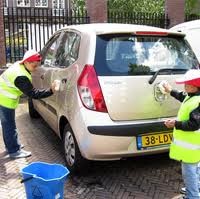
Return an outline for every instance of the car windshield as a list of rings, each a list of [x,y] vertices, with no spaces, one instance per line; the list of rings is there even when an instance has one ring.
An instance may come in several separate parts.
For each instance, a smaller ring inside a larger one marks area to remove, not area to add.
[[[95,62],[95,67],[98,74],[99,75],[150,75],[161,69],[184,69],[197,68],[199,64],[193,52],[187,42],[181,37],[171,37],[149,36],[122,35],[116,35],[101,35],[97,36],[97,40]],[[178,70],[173,70],[177,73]]]

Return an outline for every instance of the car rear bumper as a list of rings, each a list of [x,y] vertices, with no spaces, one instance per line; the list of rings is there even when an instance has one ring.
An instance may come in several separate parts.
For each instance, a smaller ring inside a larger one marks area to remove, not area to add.
[[[156,154],[168,151],[169,147],[169,145],[165,145],[161,146],[151,147],[144,149],[139,150],[137,147],[137,137],[135,136],[128,137],[116,136],[109,136],[95,135],[91,134],[89,135],[84,137],[79,147],[83,156],[87,159],[92,160],[115,160],[124,158],[128,157],[139,156],[145,155]]]
[[[167,118],[160,118],[149,120],[123,121],[112,121],[108,115],[108,114],[82,110],[76,114],[76,115],[70,123],[74,132],[80,151],[83,157],[90,160],[110,160],[121,159],[127,157],[144,155],[160,153],[168,151],[170,145],[165,145],[153,147],[138,149],[138,141],[137,136],[142,135],[154,134],[165,133],[171,131],[164,126],[164,120]]]
[[[82,156],[90,160],[111,160],[120,159],[133,156],[137,156],[160,153],[168,151],[169,145],[156,146],[139,149],[137,144],[138,140],[137,137],[142,134],[142,135],[155,134],[166,132],[166,128],[163,127],[162,122],[152,123],[148,125],[146,123],[143,127],[141,123],[141,125],[137,125],[131,124],[133,125],[103,126],[90,126],[82,128],[76,129],[79,135],[82,134],[78,139],[79,146]]]
[[[124,125],[117,125],[111,126],[113,125],[107,126],[109,125],[103,126],[89,126],[87,127],[89,132],[92,134],[98,135],[113,136],[135,136],[152,132],[157,132],[168,131],[170,130],[166,128],[163,121],[161,122],[162,121],[157,122],[156,120],[156,122],[132,124]]]

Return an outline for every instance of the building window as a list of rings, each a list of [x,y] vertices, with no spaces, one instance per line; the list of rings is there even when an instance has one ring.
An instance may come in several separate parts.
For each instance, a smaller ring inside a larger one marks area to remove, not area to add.
[[[48,7],[48,0],[35,0],[35,7]]]
[[[56,16],[60,16],[64,15],[65,11],[64,8],[65,10],[65,0],[52,0],[53,15]]]
[[[30,0],[17,0],[17,6],[20,7],[30,7]]]
[[[65,1],[63,0],[54,0],[52,1],[53,7],[53,9],[64,9],[65,7]]]
[[[8,0],[4,0],[3,3],[4,3],[4,7],[8,7]]]

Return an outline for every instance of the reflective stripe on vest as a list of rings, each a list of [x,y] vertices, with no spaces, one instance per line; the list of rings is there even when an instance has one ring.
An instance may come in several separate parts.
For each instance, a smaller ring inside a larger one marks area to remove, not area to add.
[[[7,92],[7,91],[0,88],[0,94],[1,94],[9,98],[13,99],[17,99],[19,97],[16,95],[12,94],[9,92]]]
[[[4,81],[7,86],[11,88],[15,88],[15,87],[9,80],[5,75],[6,74],[2,74],[1,77]]]
[[[193,144],[183,141],[175,139],[173,139],[173,143],[178,146],[191,150],[200,150],[200,145],[197,145]]]

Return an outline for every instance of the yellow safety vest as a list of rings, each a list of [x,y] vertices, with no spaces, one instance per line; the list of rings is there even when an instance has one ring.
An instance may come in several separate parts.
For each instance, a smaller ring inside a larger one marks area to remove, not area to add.
[[[0,105],[8,108],[15,109],[18,105],[20,96],[22,95],[22,92],[16,87],[14,83],[15,79],[19,76],[26,76],[32,82],[31,75],[25,68],[23,64],[20,64],[17,62],[14,64],[5,71],[0,75]]]
[[[200,129],[196,131],[184,131],[174,128],[173,135],[173,140],[170,147],[170,158],[173,159],[187,163],[196,163],[200,161]],[[185,121],[189,119],[189,116],[192,111],[199,106],[200,100],[200,96],[194,96],[190,98],[187,96],[181,105],[181,106],[178,112],[178,121]]]

